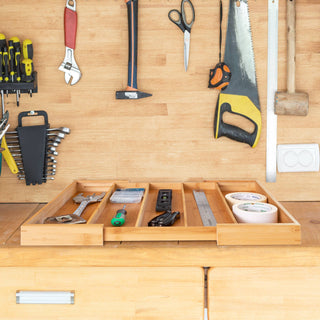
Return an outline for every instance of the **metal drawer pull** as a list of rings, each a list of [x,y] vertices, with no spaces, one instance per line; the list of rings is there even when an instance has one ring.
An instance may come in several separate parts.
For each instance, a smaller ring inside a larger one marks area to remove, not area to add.
[[[70,291],[17,291],[16,294],[16,304],[74,304],[74,292]]]

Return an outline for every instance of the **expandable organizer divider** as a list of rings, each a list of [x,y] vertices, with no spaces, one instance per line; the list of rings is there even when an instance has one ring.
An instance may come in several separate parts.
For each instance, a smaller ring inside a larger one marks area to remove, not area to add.
[[[84,180],[75,181],[21,226],[21,245],[103,245],[104,241],[215,241],[219,245],[274,245],[287,244],[296,245],[301,243],[301,230],[300,225],[280,203],[256,181],[248,180],[239,180],[172,183],[168,182],[155,182],[97,181]],[[266,196],[268,203],[275,205],[278,209],[278,222],[266,224],[246,224],[237,222],[225,198],[225,194],[238,191],[259,193]],[[88,222],[84,224],[70,225],[57,224],[53,225],[43,224],[46,217],[72,213],[78,205],[72,202],[73,197],[82,192],[84,196],[94,193],[98,194],[102,192],[107,192],[101,202],[88,205],[82,216]],[[160,227],[148,227],[148,222],[160,213],[156,211],[156,202],[159,189],[172,189],[172,211],[180,211],[180,218],[172,226]],[[140,203],[126,204],[126,222],[120,227],[116,227],[111,224],[111,219],[117,211],[124,206],[120,203],[113,203],[109,200],[113,192],[120,188],[145,188],[145,193]],[[201,218],[193,194],[193,190],[204,192],[217,222],[217,226],[203,226]]]

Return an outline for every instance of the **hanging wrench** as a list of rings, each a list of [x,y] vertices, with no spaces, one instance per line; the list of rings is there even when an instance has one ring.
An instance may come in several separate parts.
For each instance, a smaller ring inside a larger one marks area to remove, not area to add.
[[[58,70],[65,72],[65,82],[68,84],[72,76],[71,85],[77,84],[81,77],[81,73],[78,66],[75,61],[74,54],[76,39],[77,23],[76,0],[67,0],[64,15],[64,20],[65,42],[66,52],[64,60],[60,66]]]
[[[99,195],[94,195],[96,194],[89,195],[85,198],[82,193],[78,194],[77,196],[72,199],[76,203],[80,203],[79,207],[71,214],[64,215],[53,217],[49,217],[45,219],[43,223],[46,224],[75,224],[86,223],[86,220],[81,217],[81,215],[87,206],[88,204],[92,203],[99,202],[102,200],[106,193],[104,192]]]

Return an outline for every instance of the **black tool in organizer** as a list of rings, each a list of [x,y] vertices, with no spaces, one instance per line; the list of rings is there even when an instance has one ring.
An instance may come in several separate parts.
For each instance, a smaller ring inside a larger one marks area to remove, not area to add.
[[[49,128],[48,117],[47,112],[39,110],[41,111],[21,112],[18,117],[18,125],[17,130],[21,152],[22,159],[25,176],[26,185],[34,184],[41,184],[47,181],[43,179],[44,173],[46,170],[46,161],[45,161],[47,149],[47,129]],[[43,116],[44,120],[44,124],[40,125],[22,126],[22,120],[26,117]]]
[[[172,197],[172,190],[170,189],[160,189],[158,192],[157,200],[156,205],[156,210],[157,212],[166,211],[171,211]]]

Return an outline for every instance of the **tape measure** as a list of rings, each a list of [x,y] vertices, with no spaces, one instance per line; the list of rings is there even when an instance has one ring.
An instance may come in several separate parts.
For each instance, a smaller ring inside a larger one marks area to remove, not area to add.
[[[276,165],[277,143],[277,116],[274,111],[274,104],[275,94],[277,90],[278,66],[278,0],[268,0],[268,60],[267,83],[267,127],[266,150],[266,182],[276,182]]]
[[[213,213],[211,209],[205,194],[203,191],[197,191],[193,190],[194,197],[197,204],[198,209],[204,226],[216,226],[217,223]]]

